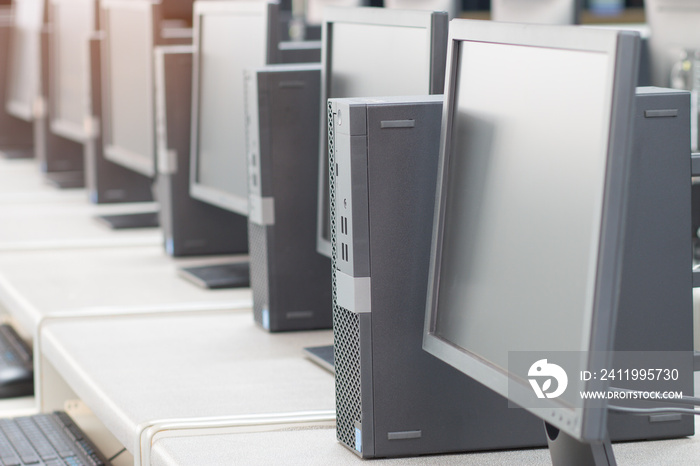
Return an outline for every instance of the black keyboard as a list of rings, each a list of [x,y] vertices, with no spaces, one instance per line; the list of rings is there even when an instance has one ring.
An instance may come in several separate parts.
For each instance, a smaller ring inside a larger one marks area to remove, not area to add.
[[[31,465],[36,466],[98,466],[110,464],[65,412],[55,412],[50,414],[42,414],[11,419],[0,419],[0,465],[9,466]]]
[[[23,396],[32,396],[34,393],[33,378],[33,361],[31,348],[22,340],[12,327],[6,324],[0,324],[0,398],[7,398]]]

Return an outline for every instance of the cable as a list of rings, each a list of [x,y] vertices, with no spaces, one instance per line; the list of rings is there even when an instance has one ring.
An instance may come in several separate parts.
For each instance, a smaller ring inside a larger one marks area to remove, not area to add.
[[[124,448],[118,452],[110,458],[109,457],[108,461],[111,462],[117,458],[120,455],[126,451],[126,448]]]

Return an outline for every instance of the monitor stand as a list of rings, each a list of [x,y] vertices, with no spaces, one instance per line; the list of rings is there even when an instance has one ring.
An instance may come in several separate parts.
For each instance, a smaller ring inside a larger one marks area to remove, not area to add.
[[[243,288],[250,287],[250,271],[249,262],[241,262],[211,265],[184,268],[179,269],[178,273],[182,278],[203,288],[208,289]]]
[[[334,345],[329,345],[327,346],[307,347],[303,349],[304,355],[313,362],[333,374],[335,373],[334,358]]]
[[[145,228],[155,228],[159,226],[158,212],[146,212],[144,213],[110,215],[105,215],[96,217],[97,220],[114,230]]]
[[[614,455],[609,437],[604,442],[598,443],[584,443],[574,438],[545,422],[544,421],[550,455],[553,466],[613,466],[617,465]]]
[[[81,171],[65,171],[63,172],[49,172],[44,175],[46,183],[54,187],[60,189],[66,189],[85,188],[85,172]]]

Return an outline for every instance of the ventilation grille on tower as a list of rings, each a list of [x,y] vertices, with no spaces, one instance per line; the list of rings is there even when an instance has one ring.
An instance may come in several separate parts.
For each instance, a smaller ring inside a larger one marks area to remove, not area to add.
[[[335,175],[333,167],[335,167],[334,144],[334,124],[332,106],[328,103],[328,158],[330,206],[330,225],[332,252],[333,293],[333,322],[334,344],[334,360],[336,384],[336,414],[337,436],[338,440],[347,446],[354,449],[356,444],[355,437],[355,424],[361,421],[360,349],[359,336],[360,331],[359,316],[337,305],[337,292],[335,284],[336,263],[337,259],[335,209]]]
[[[248,222],[249,243],[250,265],[250,276],[251,288],[253,296],[253,313],[255,322],[263,325],[263,309],[268,309],[269,314],[269,287],[268,264],[267,237],[267,226],[263,226]]]

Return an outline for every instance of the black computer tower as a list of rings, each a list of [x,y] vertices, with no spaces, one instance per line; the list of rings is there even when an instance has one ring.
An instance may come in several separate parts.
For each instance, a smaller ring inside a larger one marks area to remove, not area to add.
[[[249,245],[254,318],[256,323],[270,332],[330,328],[332,319],[330,260],[316,252],[316,236],[318,153],[320,118],[320,65],[271,65],[261,69],[248,71],[246,75],[247,142],[248,152],[250,213],[249,218]]]

